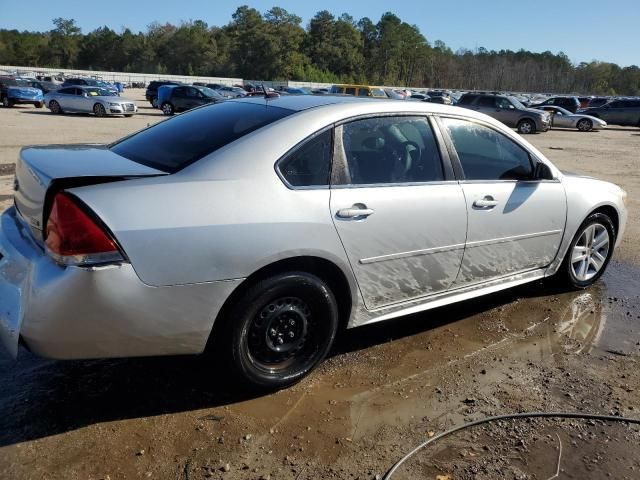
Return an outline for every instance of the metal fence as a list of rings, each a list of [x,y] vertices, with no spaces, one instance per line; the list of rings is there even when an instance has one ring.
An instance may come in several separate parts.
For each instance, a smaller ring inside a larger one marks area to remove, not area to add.
[[[243,79],[237,78],[173,75],[118,72],[54,68],[4,65],[0,65],[0,71],[7,73],[25,76],[34,76],[38,75],[71,77],[75,76],[84,77],[90,77],[112,82],[122,82],[130,84],[135,83],[142,83],[147,84],[154,80],[173,80],[188,83],[198,82],[211,83],[216,83],[226,85],[243,84]]]

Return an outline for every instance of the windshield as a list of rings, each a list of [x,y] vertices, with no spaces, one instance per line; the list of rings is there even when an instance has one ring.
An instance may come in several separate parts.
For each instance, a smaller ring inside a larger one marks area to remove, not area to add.
[[[237,102],[222,102],[195,109],[157,124],[128,137],[110,146],[111,151],[130,160],[167,172],[174,173],[215,151],[252,132],[294,113],[292,110],[261,104]]]
[[[224,97],[218,92],[210,88],[206,87],[194,87],[206,96],[218,99],[224,99]]]
[[[517,109],[526,109],[526,108],[516,97],[510,96],[508,98]]]
[[[3,79],[2,82],[3,83],[8,86],[12,86],[29,87],[30,83],[25,80],[19,79],[13,79],[9,78],[11,79]]]

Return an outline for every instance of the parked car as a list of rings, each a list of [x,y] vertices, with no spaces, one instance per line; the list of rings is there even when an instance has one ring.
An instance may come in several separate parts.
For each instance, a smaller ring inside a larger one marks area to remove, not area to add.
[[[588,108],[591,101],[593,97],[585,96],[580,96],[582,97],[577,97],[580,104],[579,107],[579,109],[583,109]]]
[[[67,78],[60,87],[82,86],[99,87],[109,91],[112,95],[119,95],[118,88],[111,84],[107,82],[100,80],[89,78]]]
[[[158,87],[165,85],[182,85],[182,82],[162,80],[158,81],[151,81],[147,87],[145,93],[145,97],[150,103],[153,108],[159,108],[158,97]]]
[[[562,107],[574,113],[580,108],[580,102],[577,97],[569,96],[559,96],[555,97],[552,97],[538,104],[531,105],[531,108],[535,108],[541,106],[553,105]]]
[[[589,105],[584,109],[588,108],[592,108],[599,107],[611,101],[612,101],[612,99],[607,97],[595,97],[590,100]]]
[[[226,98],[237,98],[246,96],[247,92],[242,88],[235,86],[225,86],[223,85],[216,89],[219,94]]]
[[[158,88],[158,101],[161,106],[161,109],[164,115],[174,115],[175,113],[185,111],[203,105],[210,103],[216,103],[224,101],[226,98],[216,91],[206,87],[182,85],[165,85]]]
[[[517,129],[520,134],[532,134],[536,132],[546,132],[550,127],[550,118],[549,114],[532,108],[528,108],[523,105],[514,97],[503,95],[484,93],[468,93],[461,96],[457,104],[459,106],[484,113],[502,122],[508,126]]]
[[[606,127],[607,123],[599,118],[584,114],[585,113],[573,113],[561,107],[555,106],[544,106],[536,108],[548,112],[551,116],[551,128],[576,128],[581,131],[586,131],[597,130]]]
[[[388,98],[384,90],[378,87],[374,87],[366,85],[348,84],[336,84],[329,89],[329,93],[334,94],[350,95],[354,96],[380,98]]]
[[[31,104],[38,108],[42,108],[44,104],[43,101],[43,94],[42,90],[33,87],[30,82],[12,77],[0,77],[0,101],[5,108],[10,108],[17,104]]]
[[[614,100],[602,106],[593,108],[589,108],[584,111],[584,114],[600,118],[609,124],[625,126],[636,126],[640,127],[640,98],[632,99],[620,99]]]
[[[60,84],[49,82],[37,80],[25,80],[28,85],[41,91],[45,94],[51,91],[57,90],[60,86]]]
[[[219,356],[212,368],[231,368],[237,381],[263,388],[281,388],[301,379],[320,363],[330,350],[341,325],[352,328],[458,302],[552,276],[574,288],[586,288],[600,278],[624,232],[626,220],[625,192],[610,182],[561,173],[543,154],[501,123],[478,112],[422,102],[382,102],[340,96],[285,96],[271,100],[249,98],[205,106],[156,124],[108,146],[56,146],[23,148],[16,162],[15,205],[4,212],[0,222],[0,344],[15,357],[19,341],[36,354],[57,359],[201,353],[208,346]],[[334,137],[341,148],[333,149]]]
[[[428,102],[441,104],[448,105],[452,105],[452,99],[448,94],[444,92],[439,92],[433,91],[428,93],[428,97],[424,101]]]
[[[115,95],[110,91],[100,87],[84,86],[73,86],[71,87],[63,87],[55,91],[47,93],[44,98],[45,103],[52,113],[56,114],[73,113],[92,113],[99,117],[111,115],[123,115],[126,117],[130,117],[137,113],[137,107],[134,101],[123,98]]]

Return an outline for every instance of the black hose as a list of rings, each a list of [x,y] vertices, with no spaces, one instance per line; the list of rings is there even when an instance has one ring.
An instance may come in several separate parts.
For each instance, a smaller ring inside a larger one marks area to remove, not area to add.
[[[403,463],[420,450],[434,442],[461,430],[487,423],[502,420],[508,420],[526,418],[574,418],[588,420],[597,420],[621,422],[640,425],[640,419],[629,418],[618,416],[591,414],[564,412],[532,412],[528,413],[520,413],[489,417],[454,427],[431,438],[422,443],[409,452],[389,469],[382,480],[389,480],[396,471]]]

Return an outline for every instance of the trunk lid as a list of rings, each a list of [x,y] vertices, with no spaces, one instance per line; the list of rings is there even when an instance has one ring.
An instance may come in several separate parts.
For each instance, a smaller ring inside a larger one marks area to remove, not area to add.
[[[63,146],[42,146],[26,147],[21,150],[16,167],[14,186],[14,198],[16,207],[21,217],[29,226],[36,240],[42,243],[42,235],[48,203],[55,192],[67,188],[149,176],[166,175],[167,173],[129,160],[110,151],[106,146],[96,145],[65,145]]]

